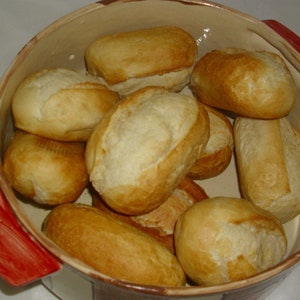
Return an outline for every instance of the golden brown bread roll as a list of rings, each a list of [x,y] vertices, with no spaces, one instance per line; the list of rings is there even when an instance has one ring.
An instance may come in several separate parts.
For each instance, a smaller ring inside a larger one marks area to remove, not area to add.
[[[300,186],[299,182],[300,178],[300,134],[293,128],[288,120],[284,118],[273,120],[258,120],[240,117],[235,121],[234,128],[235,146],[237,166],[240,186],[243,196],[278,217],[282,223],[288,222],[300,213]]]
[[[115,34],[103,36],[91,43],[87,49],[85,57],[88,70],[91,74],[101,76],[109,86],[112,89],[118,92],[122,95],[126,95],[146,86],[162,86],[173,91],[179,91],[189,82],[189,78],[197,57],[197,47],[195,39],[182,29],[170,26],[163,26],[127,32],[122,32]]]
[[[86,205],[74,204],[64,204],[54,208],[47,217],[44,223],[43,230],[47,237],[72,256],[91,266],[96,270],[114,278],[132,282],[138,284],[165,286],[181,286],[185,284],[185,275],[179,263],[174,255],[166,248],[153,238],[134,227],[113,217],[98,209]]]
[[[16,127],[30,133],[62,141],[86,141],[95,126],[111,108],[115,106],[119,100],[118,94],[108,89],[105,85],[101,84],[93,78],[72,70],[59,68],[57,69],[45,69],[33,74],[25,79],[18,88],[12,100],[12,110]]]
[[[233,141],[233,132],[232,125],[229,119],[222,113],[213,108],[208,106],[204,106],[209,115],[210,132],[208,141],[200,155],[199,159],[195,163],[189,171],[188,176],[195,180],[201,180],[210,178],[216,176],[220,174],[226,169],[230,162],[232,157],[234,144]]]
[[[162,243],[173,253],[175,253],[173,239],[173,235],[176,222],[180,214],[193,204],[208,198],[208,197],[203,188],[197,184],[190,178],[186,177],[178,186],[163,204],[152,211],[146,214],[135,216],[130,216],[118,213],[109,208],[97,192],[92,193],[92,200],[93,206],[108,213],[113,215],[113,216],[130,224],[150,235]]]
[[[245,279],[257,273],[265,270],[277,264],[284,257],[286,250],[287,242],[283,227],[275,217],[266,211],[254,205],[250,202],[244,199],[221,197],[215,197],[198,202],[184,212],[179,218],[176,225],[174,234],[175,240],[176,255],[187,275],[197,284],[207,286],[211,286],[233,281]]]
[[[261,51],[248,51],[243,49],[229,48],[211,51],[198,60],[191,77],[191,86],[195,94],[199,100],[208,105],[235,113],[235,114],[247,117],[269,119],[279,118],[288,114],[294,105],[296,97],[295,86],[292,76],[283,59],[278,54]]]
[[[62,142],[49,139],[30,134],[18,130],[10,142],[4,155],[3,164],[3,168],[8,180],[12,187],[22,195],[40,204],[53,205],[75,201],[81,194],[88,183],[88,176],[85,164],[85,144],[77,142]]]
[[[124,214],[133,215],[145,214],[159,206],[170,196],[173,191],[186,175],[188,171],[198,157],[200,151],[207,141],[209,132],[209,123],[207,113],[200,103],[192,97],[170,92],[165,89],[157,87],[150,87],[140,90],[126,97],[94,130],[88,141],[86,151],[86,162],[90,180],[95,189],[112,209]]]

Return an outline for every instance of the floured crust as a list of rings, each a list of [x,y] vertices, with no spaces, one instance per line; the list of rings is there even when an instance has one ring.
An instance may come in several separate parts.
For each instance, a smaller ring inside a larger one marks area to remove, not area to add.
[[[235,121],[234,128],[235,144],[237,164],[241,190],[244,196],[259,206],[269,211],[279,218],[283,224],[288,222],[300,213],[300,188],[298,183],[300,176],[300,136],[292,127],[288,120],[285,118],[274,120],[257,120],[245,118],[239,118]]]
[[[180,92],[190,81],[190,77],[194,66],[191,67],[182,69],[183,70],[168,72],[163,74],[159,74],[142,77],[131,78],[125,81],[111,85],[107,84],[105,80],[99,77],[99,81],[105,85],[111,90],[116,92],[122,97],[126,96],[142,88],[149,86],[156,86],[163,87],[173,92]]]
[[[197,98],[206,104],[221,109],[226,110],[245,117],[269,119],[284,117],[289,113],[295,103],[296,97],[295,85],[291,74],[282,58],[274,53],[260,51],[248,51],[243,49],[227,48],[225,49],[215,50],[207,54],[200,58],[195,67],[191,77],[191,86]]]
[[[163,286],[183,286],[185,283],[185,275],[178,261],[174,255],[162,245],[153,238],[134,227],[111,216],[104,212],[90,206],[77,204],[65,204],[57,207],[52,210],[44,222],[43,230],[46,236],[69,254],[89,265],[98,271],[114,278],[140,284]]]
[[[192,97],[168,92],[166,89],[149,87],[132,94],[122,101],[114,112],[109,115],[94,131],[87,144],[86,159],[88,171],[90,175],[90,181],[109,206],[119,212],[127,214],[144,214],[159,206],[169,196],[186,174],[199,155],[201,149],[207,142],[209,131],[209,123],[207,114],[203,107]]]
[[[229,119],[222,113],[208,106],[204,106],[208,113],[210,124],[210,132],[209,139],[206,145],[201,153],[199,158],[190,170],[188,176],[196,180],[200,180],[210,178],[216,176],[220,174],[226,169],[230,162],[232,157],[234,144],[233,141],[233,130],[232,125]]]
[[[173,239],[173,235],[176,222],[179,216],[189,207],[198,202],[208,198],[206,193],[203,188],[187,177],[178,185],[178,186],[163,204],[149,213],[136,216],[129,216],[118,213],[109,208],[97,192],[92,192],[93,205],[99,209],[103,210],[117,218],[122,220],[138,228],[156,239],[167,247],[171,252],[175,253]]]
[[[33,74],[25,79],[18,88],[12,100],[12,110],[15,124],[18,128],[31,133],[50,138],[62,141],[86,141],[97,123],[102,119],[104,115],[118,103],[120,97],[117,93],[110,90],[105,86],[90,76],[86,76],[73,70],[59,68],[57,69],[45,69]]]
[[[177,222],[174,235],[175,241],[176,255],[187,275],[197,284],[207,286],[211,286],[233,281],[245,279],[269,268],[280,262],[283,258],[285,254],[287,246],[287,240],[282,226],[278,220],[272,215],[244,199],[221,197],[215,197],[197,203],[183,213],[179,218]]]

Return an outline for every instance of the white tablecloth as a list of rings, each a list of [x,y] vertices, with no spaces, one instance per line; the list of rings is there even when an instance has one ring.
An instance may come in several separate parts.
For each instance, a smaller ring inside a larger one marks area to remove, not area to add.
[[[9,64],[27,41],[31,39],[34,35],[56,19],[72,11],[95,1],[85,0],[0,0],[0,76],[4,73]],[[300,36],[300,0],[260,0],[216,0],[215,2],[230,6],[254,16],[260,19],[274,19],[286,25]],[[38,282],[22,288],[12,288],[0,279],[0,300],[55,300],[57,298],[49,292]],[[276,289],[266,300],[296,300],[300,299],[300,264],[292,272]]]

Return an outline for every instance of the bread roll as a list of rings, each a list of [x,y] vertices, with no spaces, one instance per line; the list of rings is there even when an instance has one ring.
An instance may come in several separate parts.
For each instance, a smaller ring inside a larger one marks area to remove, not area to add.
[[[132,282],[138,284],[165,286],[181,286],[185,284],[185,275],[179,263],[174,255],[156,240],[134,227],[111,216],[104,212],[89,206],[77,204],[63,204],[53,209],[46,219],[43,228],[44,232],[47,237],[72,256],[80,260],[89,265],[98,271],[114,278]]]
[[[296,97],[295,86],[292,76],[283,59],[278,55],[274,53],[261,51],[249,51],[242,49],[228,48],[213,51],[200,58],[193,71],[191,78],[191,86],[197,98],[206,104],[221,109],[226,110],[245,117],[269,119],[280,118],[288,114],[295,102]]]
[[[37,135],[62,141],[86,141],[95,126],[111,108],[115,106],[119,99],[118,94],[109,90],[109,89],[92,78],[75,71],[66,69],[59,68],[57,69],[44,69],[27,77],[18,88],[12,100],[12,110],[16,127],[23,130]]]
[[[146,214],[135,216],[129,216],[118,213],[109,208],[97,192],[92,193],[92,199],[93,206],[108,213],[113,215],[113,216],[130,224],[150,235],[162,243],[173,253],[175,253],[173,239],[173,235],[176,222],[180,214],[193,204],[208,198],[206,193],[203,188],[187,177],[178,185],[178,186],[163,204],[152,211]]]
[[[300,213],[300,187],[299,183],[300,177],[300,134],[294,129],[286,118],[274,120],[257,120],[239,117],[235,122],[234,129],[236,156],[240,186],[243,196],[278,217],[282,223],[288,222]]]
[[[85,144],[77,142],[62,142],[49,139],[30,134],[22,131],[17,131],[10,143],[4,155],[3,164],[4,172],[11,186],[22,195],[37,203],[45,205],[57,205],[63,203],[75,201],[81,194],[88,183],[88,176],[85,164]]]
[[[216,176],[220,174],[226,169],[230,162],[232,157],[233,151],[233,132],[232,125],[229,119],[222,113],[208,106],[205,106],[206,111],[208,112],[210,128],[210,132],[209,139],[200,156],[188,173],[188,176],[195,180],[201,180],[210,178]]]
[[[86,163],[90,180],[95,189],[109,206],[118,212],[130,215],[137,215],[144,214],[161,205],[170,195],[187,173],[198,157],[200,150],[206,143],[208,138],[209,124],[207,113],[203,107],[192,97],[169,92],[165,89],[157,87],[149,87],[138,91],[125,98],[111,114],[96,127],[88,141],[86,151]]]
[[[91,74],[101,76],[112,90],[118,91],[121,95],[126,95],[146,86],[162,86],[173,91],[180,91],[189,81],[190,75],[197,58],[197,47],[195,39],[182,29],[170,26],[163,26],[132,31],[103,36],[91,43],[87,49],[85,57],[88,70]]]
[[[270,268],[280,262],[286,253],[287,241],[282,225],[273,215],[244,199],[220,197],[215,197],[198,202],[184,212],[179,218],[176,225],[174,234],[176,253],[178,259],[187,275],[197,284],[207,286],[211,286],[238,280],[242,280]]]

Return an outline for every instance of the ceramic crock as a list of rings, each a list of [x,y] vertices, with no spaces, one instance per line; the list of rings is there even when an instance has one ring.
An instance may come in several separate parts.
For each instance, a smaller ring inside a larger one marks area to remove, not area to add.
[[[224,47],[238,47],[253,50],[269,50],[277,53],[284,58],[295,80],[297,89],[297,103],[288,117],[294,126],[300,131],[300,56],[298,52],[300,43],[297,36],[281,25],[271,20],[263,22],[237,11],[212,2],[197,0],[168,1],[156,0],[127,1],[100,1],[76,11],[58,20],[43,30],[24,46],[10,66],[0,82],[0,147],[2,156],[14,129],[10,106],[12,97],[19,84],[30,74],[46,67],[63,67],[81,70],[85,68],[84,55],[87,45],[101,35],[161,25],[173,25],[178,26],[189,32],[197,40],[199,57],[211,50]],[[46,287],[61,299],[81,300],[110,299],[197,299],[208,300],[231,299],[263,299],[292,269],[300,259],[300,226],[298,217],[284,226],[288,239],[288,252],[283,261],[274,267],[248,279],[211,287],[188,287],[174,288],[136,285],[109,277],[96,271],[65,253],[48,240],[41,232],[41,224],[50,210],[19,199],[8,184],[0,169],[0,181],[2,193],[0,193],[0,224],[1,244],[0,273],[11,285],[22,285],[40,278]],[[212,179],[201,181],[201,185],[209,195],[240,196],[237,182],[234,159],[224,173]],[[88,190],[85,190],[77,202],[90,203],[91,198]]]

